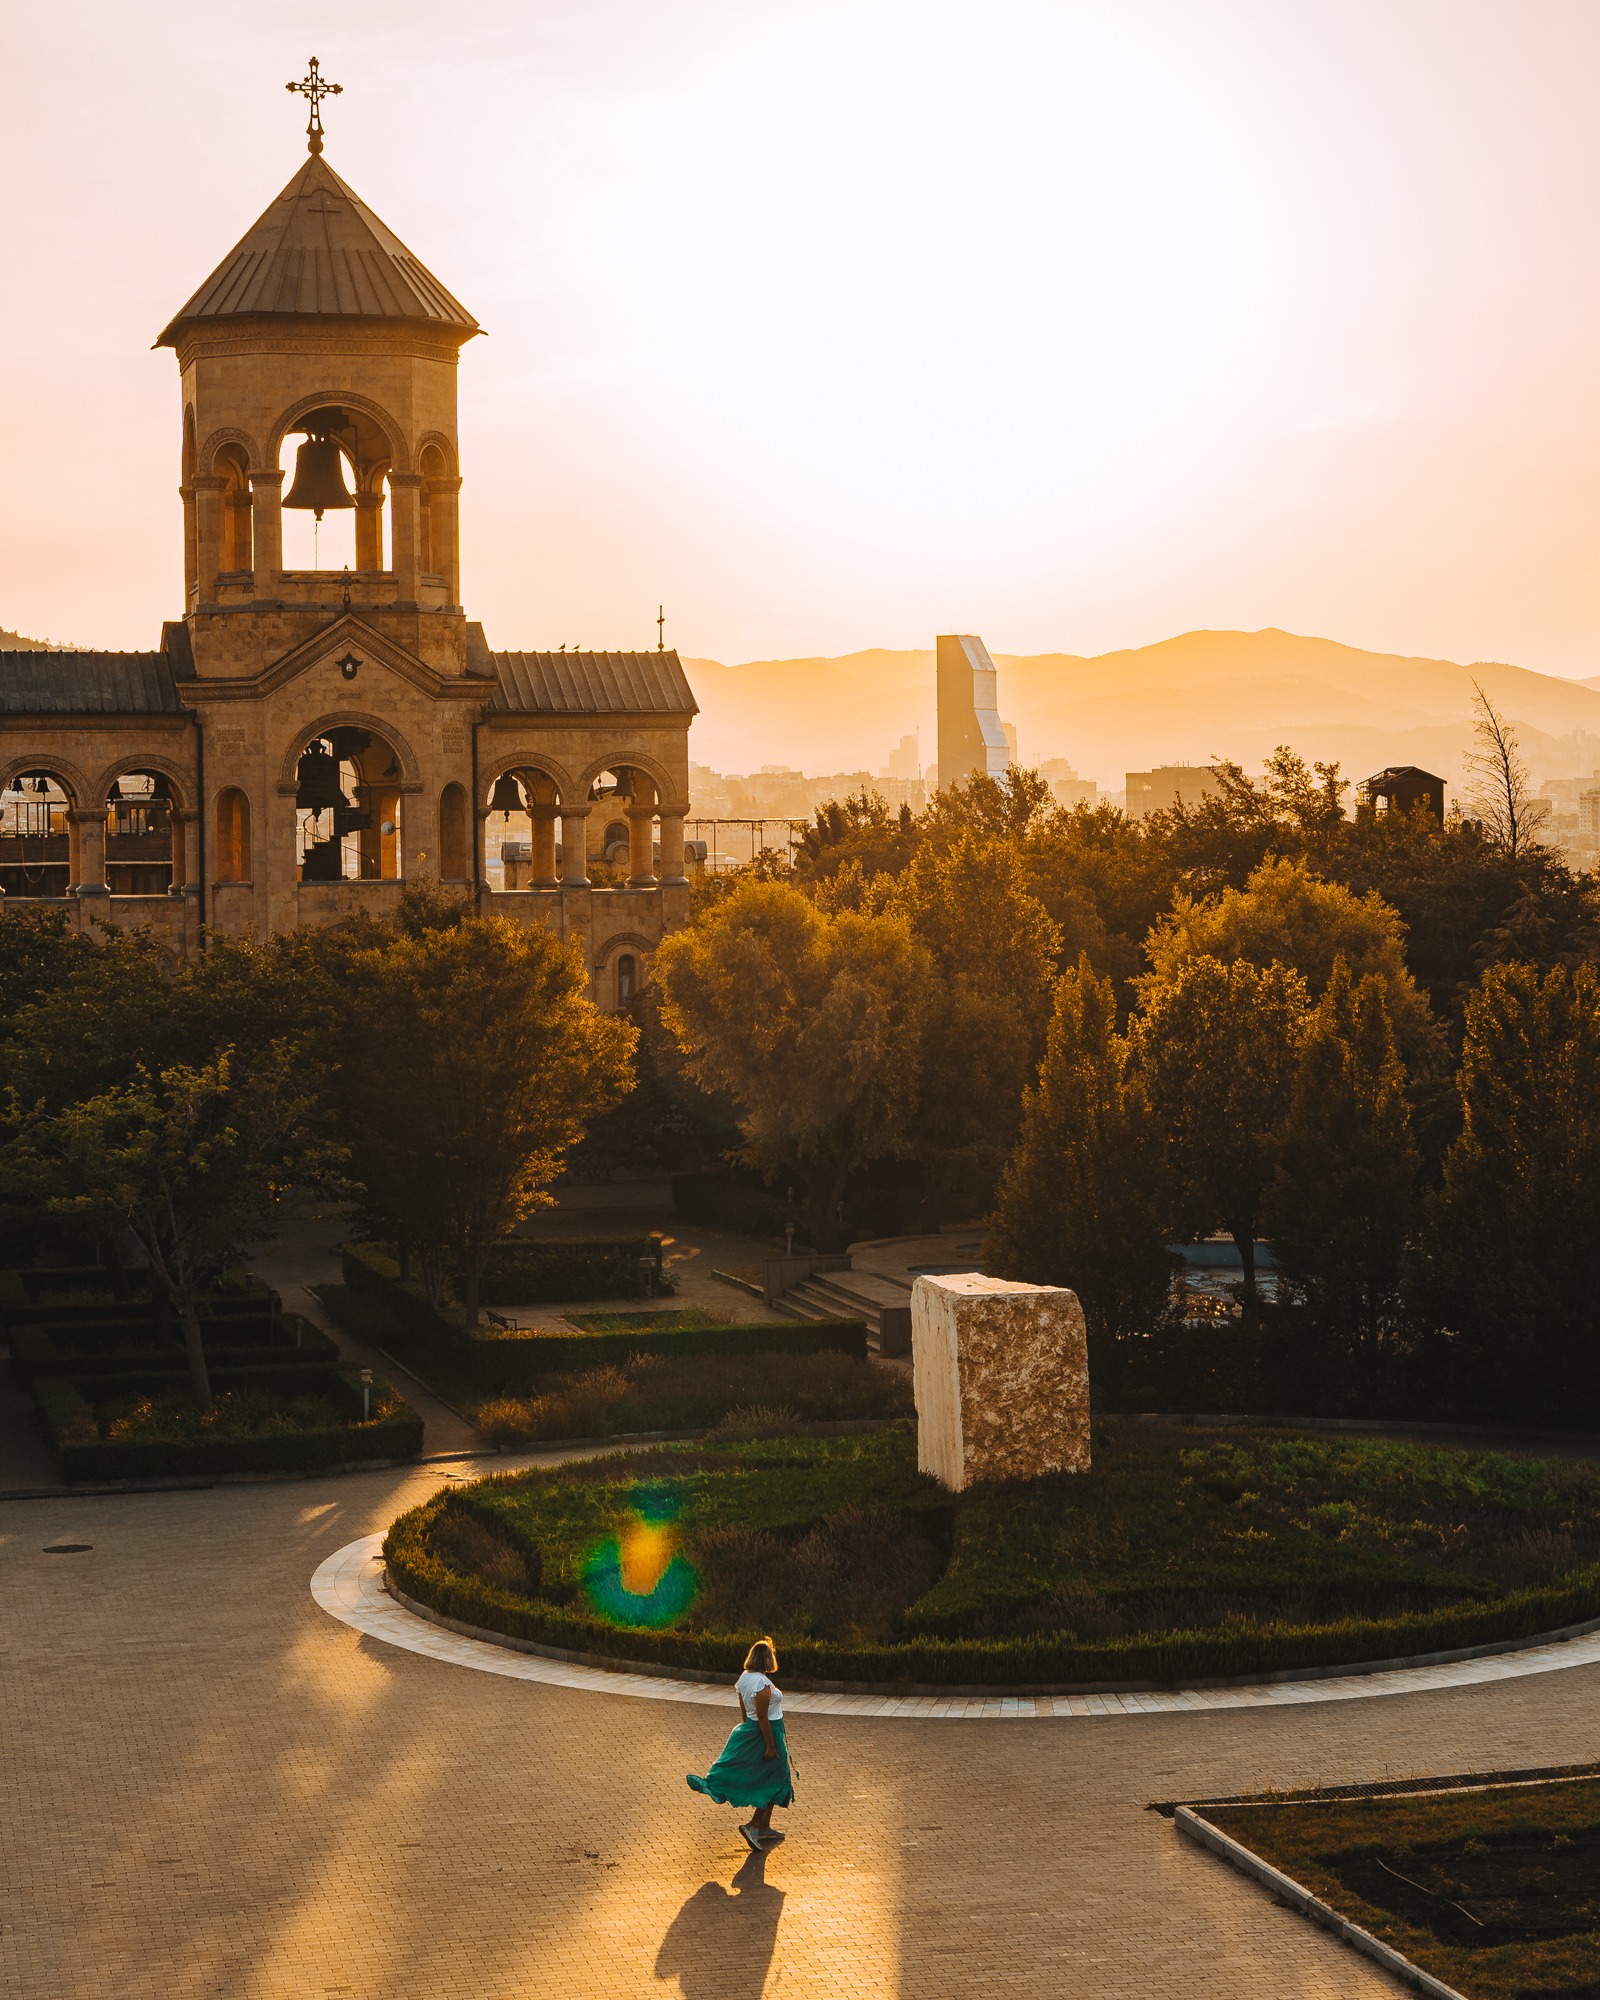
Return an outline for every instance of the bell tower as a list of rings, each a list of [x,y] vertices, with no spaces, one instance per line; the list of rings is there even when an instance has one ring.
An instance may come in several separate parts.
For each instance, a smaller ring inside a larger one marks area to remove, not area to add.
[[[320,101],[341,87],[324,82],[313,59],[306,81],[288,86],[309,99],[308,158],[288,185],[163,331],[156,345],[175,349],[182,382],[186,620],[199,679],[255,677],[347,610],[438,673],[459,676],[467,667],[458,549],[457,361],[461,347],[481,330],[474,319],[334,172],[324,159]],[[284,567],[284,511],[355,513],[355,562],[347,569]]]

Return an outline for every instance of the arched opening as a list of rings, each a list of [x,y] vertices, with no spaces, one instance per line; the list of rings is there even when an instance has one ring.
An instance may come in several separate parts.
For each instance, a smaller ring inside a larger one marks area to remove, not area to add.
[[[625,1009],[634,996],[637,983],[637,961],[631,953],[622,953],[616,961],[615,978],[616,1005],[619,1011]]]
[[[390,744],[362,728],[343,726],[316,733],[305,741],[297,757],[295,809],[298,880],[304,883],[402,879],[403,863],[399,761]]]
[[[599,773],[590,784],[590,803],[597,808],[590,816],[589,853],[592,876],[597,885],[653,884],[657,877],[659,850],[655,834],[657,788],[649,773],[638,767],[620,763]]]
[[[134,769],[122,772],[112,781],[106,799],[106,883],[112,896],[154,896],[167,894],[180,878],[175,872],[175,836],[177,803],[165,775]]]
[[[226,788],[219,793],[216,802],[214,879],[220,884],[249,884],[252,880],[251,827],[249,800],[238,788]]]
[[[448,479],[449,469],[445,456],[437,445],[429,445],[421,452],[418,467],[422,480],[420,495],[419,568],[423,573],[442,579],[447,578],[450,572],[452,552],[449,547],[448,510],[442,503],[441,483]]]
[[[558,837],[561,813],[558,785],[547,774],[531,768],[503,771],[487,788],[483,824],[484,878],[493,892],[516,892],[531,889],[548,889],[556,886],[562,850]]]
[[[467,796],[461,784],[453,782],[446,785],[441,792],[439,818],[440,878],[447,881],[466,881],[471,873]]]
[[[46,771],[29,771],[12,778],[0,792],[0,894],[8,898],[65,898],[71,883],[72,845],[68,814],[72,809],[73,799],[62,781]]]
[[[354,570],[380,573],[391,566],[389,509],[385,504],[392,453],[387,433],[371,416],[330,403],[300,416],[284,436],[278,459],[286,478],[282,502],[283,563],[287,569],[302,571]]]
[[[245,453],[238,444],[229,444],[218,450],[214,462],[214,470],[229,482],[222,498],[222,535],[219,567],[222,572],[244,573],[253,569],[253,533],[251,492]]]

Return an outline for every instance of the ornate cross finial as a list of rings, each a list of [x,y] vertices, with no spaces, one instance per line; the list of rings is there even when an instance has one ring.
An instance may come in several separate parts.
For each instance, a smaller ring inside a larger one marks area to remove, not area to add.
[[[310,114],[307,128],[308,150],[312,155],[320,155],[323,150],[323,128],[319,106],[324,96],[342,94],[342,85],[322,80],[317,57],[309,59],[308,76],[303,81],[286,83],[288,92],[304,95],[309,100]]]
[[[664,650],[664,606],[658,604],[658,652]]]

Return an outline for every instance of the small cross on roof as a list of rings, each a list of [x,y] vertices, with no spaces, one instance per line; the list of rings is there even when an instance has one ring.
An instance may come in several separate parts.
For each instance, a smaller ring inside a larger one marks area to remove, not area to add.
[[[342,94],[341,84],[325,82],[321,76],[318,59],[313,56],[309,61],[307,77],[299,82],[290,81],[285,88],[291,93],[304,95],[309,100],[310,114],[307,127],[308,151],[314,155],[320,155],[323,150],[323,129],[320,107],[323,96]]]

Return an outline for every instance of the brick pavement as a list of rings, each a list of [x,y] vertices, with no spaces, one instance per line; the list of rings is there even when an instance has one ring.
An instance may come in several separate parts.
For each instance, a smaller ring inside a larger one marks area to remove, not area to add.
[[[212,1491],[15,1502],[0,1508],[0,1990],[18,2000],[309,2000],[348,1994],[352,2000],[627,2000],[651,1994],[695,2000],[979,2000],[983,1995],[1367,1997],[1399,1989],[1208,1857],[1180,1845],[1169,1823],[1143,1809],[1154,1798],[1496,1765],[1527,1766],[1600,1756],[1600,1669],[1578,1669],[1505,1685],[1306,1708],[1009,1725],[795,1719],[800,1798],[785,1846],[755,1865],[734,1838],[735,1815],[691,1796],[682,1777],[714,1756],[724,1723],[707,1710],[507,1681],[388,1648],[319,1612],[306,1586],[317,1563],[451,1476],[443,1466]],[[88,1556],[45,1556],[45,1543],[92,1541]]]

